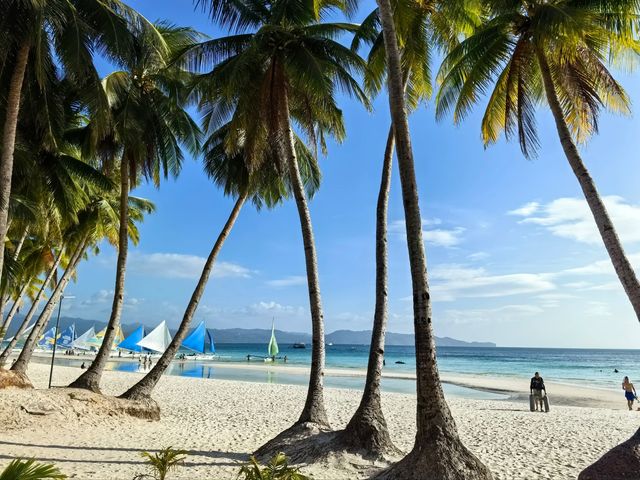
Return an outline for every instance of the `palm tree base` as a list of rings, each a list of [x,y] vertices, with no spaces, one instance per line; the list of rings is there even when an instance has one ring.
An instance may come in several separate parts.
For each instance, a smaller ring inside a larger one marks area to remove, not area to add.
[[[640,478],[640,428],[630,439],[615,447],[606,453],[598,460],[580,473],[578,480],[600,480],[611,479],[628,480]]]
[[[97,394],[101,394],[101,391],[99,387],[99,380],[98,376],[89,370],[87,370],[68,386],[68,388],[73,389],[79,389],[88,390],[92,392]]]
[[[386,421],[379,406],[372,406],[358,409],[344,430],[336,432],[335,439],[329,447],[336,451],[342,450],[359,455],[366,459],[392,461],[399,459],[404,453],[391,440]]]
[[[487,467],[473,454],[466,448],[458,438],[440,432],[440,434],[419,441],[412,451],[399,462],[371,477],[376,480],[472,480],[492,480],[493,476]]]
[[[33,385],[29,379],[26,374],[19,372],[15,372],[10,370],[0,369],[0,389],[10,388],[33,389]]]
[[[254,455],[258,460],[267,461],[280,452],[285,453],[291,463],[311,463],[325,457],[330,450],[326,448],[336,434],[328,426],[310,422],[302,422],[293,425],[263,445],[255,451]]]

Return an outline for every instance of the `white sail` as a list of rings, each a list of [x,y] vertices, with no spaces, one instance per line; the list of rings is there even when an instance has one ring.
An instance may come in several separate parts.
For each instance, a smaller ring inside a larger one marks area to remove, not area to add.
[[[164,353],[172,339],[168,328],[165,321],[163,321],[153,330],[150,333],[137,343],[138,346],[160,353]]]
[[[28,335],[29,335],[31,331],[34,327],[35,326],[35,322],[27,328],[21,335],[18,340],[18,341],[25,340]],[[9,342],[13,340],[14,337],[9,337],[11,338],[6,338],[5,341]]]
[[[93,344],[88,342],[94,338],[96,334],[93,326],[91,328],[75,339],[72,347],[84,350],[89,350]]]

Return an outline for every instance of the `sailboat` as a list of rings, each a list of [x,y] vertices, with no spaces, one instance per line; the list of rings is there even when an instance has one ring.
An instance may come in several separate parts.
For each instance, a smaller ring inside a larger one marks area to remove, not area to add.
[[[38,342],[38,347],[46,349],[51,349],[53,345],[54,341],[55,333],[55,329],[56,328],[52,327],[43,334],[40,338]]]
[[[183,341],[181,347],[203,354],[208,353],[215,354],[215,348],[212,336],[206,328],[204,321],[201,321]],[[207,339],[209,344],[209,352],[207,352]]]
[[[73,348],[76,337],[75,328],[75,324],[72,324],[65,329],[59,336],[57,340],[57,347],[63,348],[65,349],[69,349]]]
[[[168,328],[164,320],[160,324],[141,340],[136,344],[139,346],[151,350],[158,353],[163,353],[168,347],[172,339]]]
[[[143,347],[137,344],[145,337],[145,329],[142,325],[136,329],[127,337],[119,343],[117,344],[117,348],[134,352],[142,352]]]
[[[96,336],[94,327],[92,327],[74,340],[73,344],[73,348],[84,350],[91,350],[91,345],[87,342]]]
[[[272,321],[272,326],[271,337],[268,346],[268,358],[265,358],[265,361],[275,361],[276,356],[279,352],[279,348],[276,339],[275,334],[274,321]]]
[[[98,350],[101,346],[105,337],[107,328],[106,327],[100,331],[90,338],[84,341],[84,344],[87,345],[86,349],[96,348],[94,349]],[[124,335],[120,326],[117,326],[116,334],[111,347],[111,350],[115,350],[118,344],[124,340]]]

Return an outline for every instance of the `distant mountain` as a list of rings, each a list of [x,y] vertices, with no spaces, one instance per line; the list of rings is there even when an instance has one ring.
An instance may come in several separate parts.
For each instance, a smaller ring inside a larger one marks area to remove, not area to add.
[[[371,339],[371,330],[360,331],[339,330],[326,335],[326,341],[336,345],[341,344],[369,344]],[[436,337],[436,346],[452,346],[483,347],[496,347],[496,343],[486,342],[468,342],[446,337]],[[414,334],[408,334],[387,332],[386,337],[386,345],[401,346],[414,346]]]
[[[233,328],[231,329],[210,329],[215,343],[268,343],[271,333],[270,329],[253,329]],[[359,345],[369,345],[371,337],[371,330],[358,331],[346,330],[338,330],[326,335],[326,342],[336,345],[344,344]],[[75,322],[78,335],[92,327],[98,331],[106,326],[106,322],[101,322],[79,318],[67,317],[60,317],[60,330]],[[311,344],[311,335],[307,333],[276,330],[276,336],[279,344],[284,345],[300,342],[307,344]],[[436,346],[485,347],[495,347],[496,343],[486,342],[467,342],[447,337],[436,337]],[[386,339],[386,344],[396,346],[414,346],[414,334],[408,334],[387,332]],[[7,337],[13,335],[22,321],[23,315],[17,315],[9,329]],[[125,324],[121,326],[125,335],[133,331],[139,324]],[[152,329],[147,327],[149,332]]]

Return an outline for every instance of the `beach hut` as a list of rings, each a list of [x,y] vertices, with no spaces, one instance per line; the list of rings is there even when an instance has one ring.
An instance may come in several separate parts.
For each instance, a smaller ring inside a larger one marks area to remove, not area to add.
[[[165,321],[163,321],[146,336],[136,344],[139,346],[158,353],[164,353],[172,339],[168,328]]]

